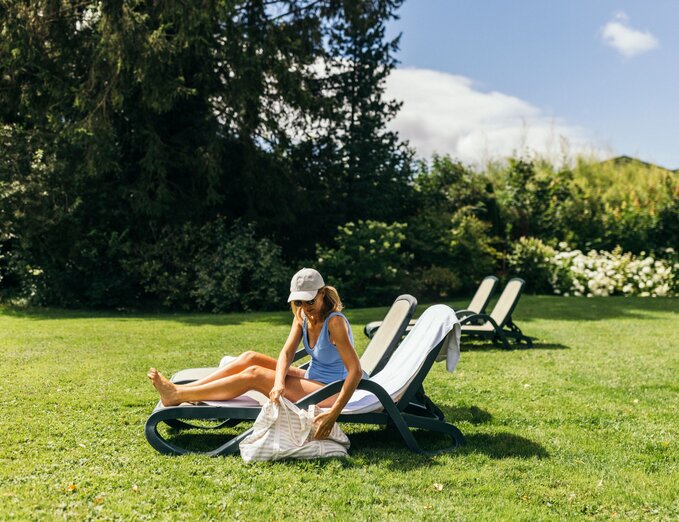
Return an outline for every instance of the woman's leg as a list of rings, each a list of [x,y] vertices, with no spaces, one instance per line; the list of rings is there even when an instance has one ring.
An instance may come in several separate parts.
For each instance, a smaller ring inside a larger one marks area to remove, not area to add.
[[[251,366],[242,371],[201,385],[189,387],[185,386],[177,386],[152,368],[148,375],[159,393],[161,401],[165,406],[172,406],[185,402],[207,400],[230,400],[250,390],[257,390],[267,396],[273,386],[275,377],[275,369],[258,366]],[[286,386],[285,397],[294,402],[324,386],[322,383],[289,375],[286,379]]]
[[[210,374],[193,382],[182,385],[176,385],[183,388],[199,386],[226,377],[239,373],[252,366],[258,366],[275,370],[278,360],[254,351],[246,351],[231,362],[224,366],[217,369]],[[304,371],[292,366],[289,370],[288,375],[299,377],[304,377]]]
[[[276,360],[270,357],[254,351],[246,351],[225,366],[217,368],[214,372],[198,380],[182,385],[177,385],[180,387],[192,387],[202,385],[238,373],[251,366],[259,366],[276,369]]]

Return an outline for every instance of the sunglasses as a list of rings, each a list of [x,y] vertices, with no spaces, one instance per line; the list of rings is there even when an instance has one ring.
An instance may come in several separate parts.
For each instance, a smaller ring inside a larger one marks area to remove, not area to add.
[[[304,304],[309,305],[307,306],[312,306],[315,304],[316,300],[316,298],[315,298],[308,301],[295,300],[294,302],[295,306],[300,307]]]

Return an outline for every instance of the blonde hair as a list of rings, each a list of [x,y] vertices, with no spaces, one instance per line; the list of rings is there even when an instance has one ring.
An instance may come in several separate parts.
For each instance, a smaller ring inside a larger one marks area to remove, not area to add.
[[[327,285],[319,289],[319,293],[323,290],[323,306],[321,310],[321,319],[325,320],[330,313],[337,312],[341,312],[344,308],[338,292],[333,286]],[[304,318],[302,307],[296,306],[294,301],[291,301],[291,307],[293,315],[302,323]]]

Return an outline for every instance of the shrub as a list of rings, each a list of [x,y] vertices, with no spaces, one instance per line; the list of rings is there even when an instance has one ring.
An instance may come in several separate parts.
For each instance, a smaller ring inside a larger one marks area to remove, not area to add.
[[[149,247],[139,268],[144,289],[150,296],[157,296],[165,307],[192,309],[214,312],[279,308],[284,305],[289,271],[282,260],[280,248],[268,239],[255,237],[254,226],[237,221],[229,227],[224,219],[220,218],[201,227],[186,224],[177,231],[166,229],[157,242]]]
[[[499,211],[491,180],[485,175],[446,156],[435,155],[430,163],[420,163],[420,170],[413,183],[416,201],[413,215],[409,218],[405,248],[413,254],[413,264],[411,268],[418,296],[435,299],[453,294],[462,289],[470,289],[484,276],[494,272],[497,255],[492,245],[498,243],[496,236],[503,231],[499,225]]]
[[[636,295],[641,296],[661,296],[676,295],[678,289],[676,273],[679,266],[673,249],[665,249],[664,254],[667,259],[660,259],[647,255],[643,252],[638,256],[624,251],[618,246],[612,252],[591,250],[585,254],[581,250],[571,249],[564,243],[559,244],[560,251],[546,245],[539,239],[522,237],[513,247],[508,259],[508,263],[514,273],[526,279],[528,287],[536,292],[547,292],[551,290],[557,294],[580,296]]]
[[[517,275],[525,279],[527,290],[536,293],[549,293],[552,289],[551,281],[554,270],[552,260],[555,254],[555,250],[549,246],[544,244],[540,239],[529,237],[521,237],[518,242],[514,244],[511,252],[507,259],[510,268],[513,274]]]
[[[407,274],[406,267],[412,256],[401,248],[405,235],[406,224],[397,223],[388,224],[372,220],[364,221],[360,220],[356,223],[351,222],[339,227],[335,240],[337,247],[325,247],[318,244],[316,251],[319,267],[329,283],[336,284],[343,299],[352,306],[365,306],[375,304],[387,304],[402,292],[402,282]]]
[[[460,291],[463,287],[462,281],[457,273],[446,267],[442,267],[435,265],[428,268],[419,269],[414,273],[413,278],[415,285],[414,287],[418,298],[426,300],[435,300],[448,297]]]
[[[4,239],[0,237],[0,298],[8,300],[17,299],[21,301],[28,301],[36,292],[36,284],[42,275],[42,270],[34,268],[26,264],[20,257],[16,248],[16,239],[8,234]]]
[[[253,226],[236,222],[227,233],[223,224],[218,224],[215,231],[208,230],[208,245],[215,245],[211,252],[203,252],[195,261],[197,280],[191,293],[199,309],[217,312],[232,310],[268,310],[285,306],[290,272],[282,260],[280,247],[266,238],[256,239]]]
[[[451,269],[461,278],[463,288],[468,290],[474,288],[482,278],[494,272],[501,254],[493,246],[493,239],[491,235],[491,226],[477,217],[469,208],[465,207],[456,212],[452,219],[450,247],[450,252],[452,263]]]

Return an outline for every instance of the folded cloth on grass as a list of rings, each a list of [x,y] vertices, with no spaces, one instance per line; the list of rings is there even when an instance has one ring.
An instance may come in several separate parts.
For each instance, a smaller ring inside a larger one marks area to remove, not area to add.
[[[286,458],[308,459],[326,457],[346,457],[350,444],[349,439],[336,422],[333,427],[328,438],[321,440],[313,440],[314,434],[312,424],[314,417],[322,411],[316,405],[311,405],[307,410],[301,409],[287,399],[281,398],[279,402],[268,401],[263,405],[262,409],[254,423],[252,434],[247,437],[240,442],[240,452],[244,461],[259,461],[278,460]]]

